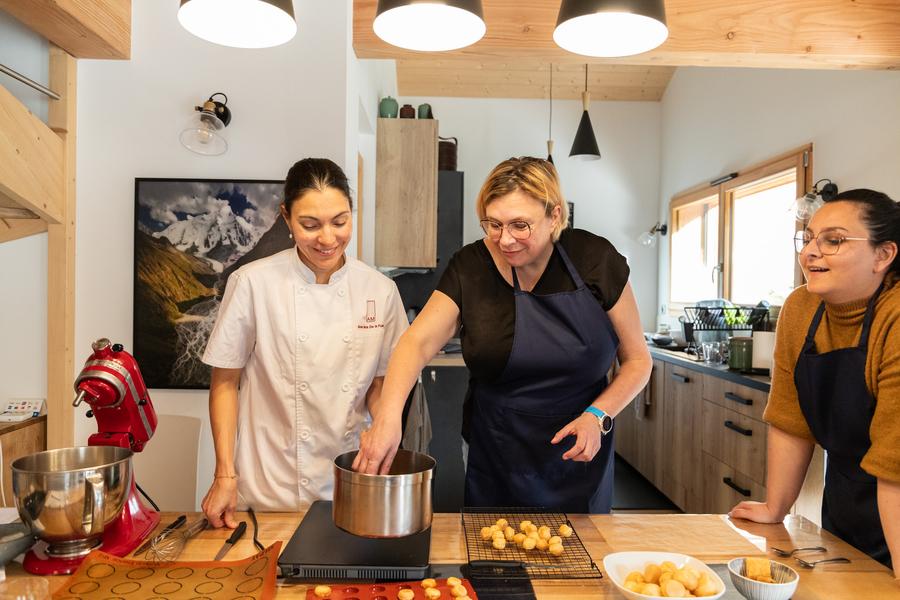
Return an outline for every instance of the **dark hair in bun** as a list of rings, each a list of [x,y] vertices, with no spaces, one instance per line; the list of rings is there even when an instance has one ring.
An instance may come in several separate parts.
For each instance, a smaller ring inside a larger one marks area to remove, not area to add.
[[[862,219],[867,229],[870,243],[874,246],[888,242],[894,242],[900,249],[900,205],[887,195],[870,189],[861,188],[842,192],[827,202],[833,202],[842,201],[856,203],[862,210]],[[900,273],[900,260],[895,259],[891,265],[890,272]]]
[[[313,190],[323,192],[330,187],[337,189],[345,195],[352,209],[351,193],[347,177],[339,166],[331,160],[323,158],[305,158],[295,163],[288,172],[284,186],[284,202],[285,208],[290,214],[292,204],[307,192]]]

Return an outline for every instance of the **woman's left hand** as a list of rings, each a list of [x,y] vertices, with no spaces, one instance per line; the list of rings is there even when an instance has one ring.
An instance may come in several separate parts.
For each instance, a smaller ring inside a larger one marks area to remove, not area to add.
[[[575,444],[561,457],[565,460],[572,460],[582,462],[589,462],[595,457],[601,446],[601,434],[596,417],[588,413],[584,413],[559,430],[550,442],[555,445],[565,438],[574,435],[576,439]]]

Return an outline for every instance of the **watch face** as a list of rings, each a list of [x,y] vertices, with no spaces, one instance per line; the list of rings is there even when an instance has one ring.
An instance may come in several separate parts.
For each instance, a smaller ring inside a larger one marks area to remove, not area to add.
[[[602,433],[607,433],[612,430],[613,420],[608,414],[603,417],[599,418],[600,426]]]

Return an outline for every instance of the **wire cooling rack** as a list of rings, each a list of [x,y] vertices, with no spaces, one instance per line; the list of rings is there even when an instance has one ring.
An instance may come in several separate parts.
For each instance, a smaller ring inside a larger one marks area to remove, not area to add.
[[[578,534],[564,513],[536,508],[477,508],[467,507],[462,509],[461,515],[471,573],[477,577],[525,577],[537,579],[601,578],[602,574],[586,550]],[[564,553],[558,557],[536,549],[528,551],[509,541],[503,551],[493,548],[491,540],[484,540],[481,535],[481,529],[495,524],[504,517],[518,534],[520,522],[528,520],[537,526],[548,525],[553,535],[557,535],[557,529],[562,524],[568,524],[573,530],[572,536],[563,539]],[[477,561],[509,561],[509,566],[477,566]]]

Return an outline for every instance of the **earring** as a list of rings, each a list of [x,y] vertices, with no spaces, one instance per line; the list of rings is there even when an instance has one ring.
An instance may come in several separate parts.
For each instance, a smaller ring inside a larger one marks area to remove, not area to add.
[[[293,237],[292,233],[289,232],[288,237],[289,239],[293,239]]]

